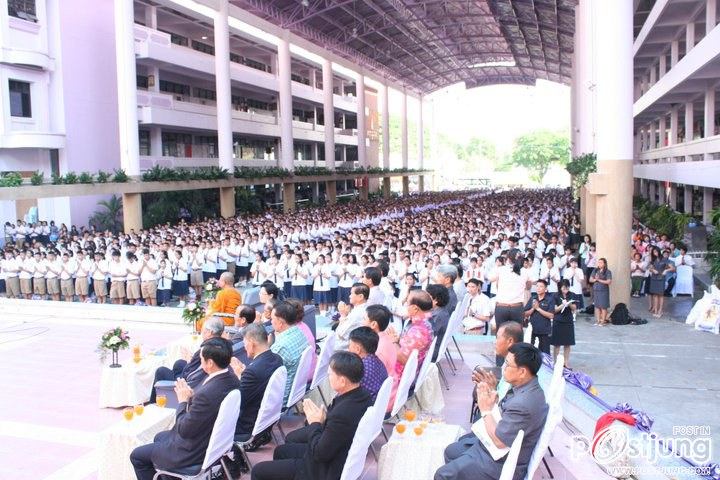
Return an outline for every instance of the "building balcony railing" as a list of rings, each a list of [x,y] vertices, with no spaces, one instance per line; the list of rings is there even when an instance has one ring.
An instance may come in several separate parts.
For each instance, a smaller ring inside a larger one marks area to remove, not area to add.
[[[693,157],[699,159],[707,158],[712,159],[720,157],[720,135],[716,135],[711,137],[689,141],[659,148],[643,151],[639,155],[636,164],[651,164],[663,162],[675,162],[678,157],[685,161],[686,157]]]

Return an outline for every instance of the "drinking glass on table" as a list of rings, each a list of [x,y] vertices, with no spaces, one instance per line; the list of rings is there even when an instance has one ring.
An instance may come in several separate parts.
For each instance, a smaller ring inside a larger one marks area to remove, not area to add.
[[[399,435],[400,434],[401,435],[405,433],[406,429],[406,425],[404,423],[400,422],[396,424],[395,428]]]
[[[144,410],[144,405],[142,404],[137,404],[139,405],[135,405],[134,410],[135,415],[139,416],[143,414]]]
[[[167,396],[163,394],[164,395],[157,395],[156,398],[157,407],[164,408],[167,402]]]
[[[132,420],[132,419],[134,415],[134,410],[132,407],[128,407],[124,409],[123,410],[123,414],[124,418],[128,421]]]

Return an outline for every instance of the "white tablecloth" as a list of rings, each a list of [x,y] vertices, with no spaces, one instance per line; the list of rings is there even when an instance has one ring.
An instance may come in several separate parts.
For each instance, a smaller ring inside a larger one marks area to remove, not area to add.
[[[401,436],[394,428],[391,438],[381,449],[378,467],[378,480],[432,480],[437,469],[444,464],[444,449],[466,432],[458,425],[438,424],[429,424],[421,436],[417,436],[413,431],[412,424],[408,424],[407,430]]]
[[[155,372],[157,368],[166,364],[166,357],[149,355],[143,358],[141,362],[136,364],[132,359],[127,360],[120,368],[111,368],[106,364],[103,369],[101,378],[99,408],[131,406],[149,401],[151,390],[155,376]]]
[[[170,367],[171,367],[174,362],[182,357],[183,348],[187,349],[189,352],[194,354],[199,348],[202,342],[202,337],[199,335],[192,336],[194,335],[187,334],[167,345],[165,354]]]
[[[443,394],[443,388],[440,382],[439,373],[436,364],[432,364],[429,369],[427,378],[416,393],[414,397],[407,402],[406,407],[417,411],[426,411],[436,415],[442,413],[445,405]]]
[[[136,479],[129,457],[133,449],[139,446],[151,443],[157,433],[170,429],[174,425],[176,409],[166,408],[160,408],[155,405],[148,405],[141,416],[134,416],[131,421],[127,421],[122,417],[122,413],[118,412],[119,422],[101,433],[98,448],[98,480],[132,480]]]

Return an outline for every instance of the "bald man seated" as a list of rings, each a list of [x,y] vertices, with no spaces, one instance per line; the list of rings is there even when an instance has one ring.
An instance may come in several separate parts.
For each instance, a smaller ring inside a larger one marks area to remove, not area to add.
[[[205,318],[199,322],[199,328],[202,329],[202,323],[208,318],[215,316],[221,317],[227,326],[234,326],[234,315],[236,310],[242,303],[242,295],[234,288],[234,276],[229,272],[224,272],[218,281],[218,285],[221,289],[218,293],[215,299],[210,301],[208,307]]]

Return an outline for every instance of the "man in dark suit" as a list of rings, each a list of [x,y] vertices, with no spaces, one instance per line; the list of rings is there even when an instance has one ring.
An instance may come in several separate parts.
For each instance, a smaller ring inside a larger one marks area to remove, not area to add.
[[[188,352],[184,352],[187,354],[186,359],[180,359],[175,362],[172,370],[166,367],[159,367],[156,371],[150,398],[150,403],[155,403],[156,399],[156,390],[154,386],[158,381],[166,381],[175,380],[179,378],[186,380],[190,388],[194,388],[198,385],[205,379],[207,375],[201,367],[200,349],[199,349],[192,355]],[[201,336],[204,342],[212,338],[219,338],[223,334],[225,326],[224,322],[219,318],[213,317],[204,322],[201,332]]]
[[[445,308],[449,301],[449,296],[448,289],[441,285],[435,284],[431,284],[427,286],[426,290],[431,296],[433,303],[433,307],[429,321],[433,329],[433,333],[437,340],[432,359],[434,362],[437,358],[441,344],[447,328],[451,313]]]
[[[252,470],[251,480],[273,479],[304,480],[334,480],[340,477],[360,419],[372,403],[370,394],[360,387],[364,369],[362,361],[356,354],[346,351],[337,351],[331,358],[329,372],[330,385],[338,394],[327,411],[306,398],[303,405],[309,425],[288,434],[286,443],[276,448],[273,456],[274,460],[257,464]]]
[[[246,366],[235,357],[231,358],[231,365],[236,375],[240,378],[241,404],[241,411],[237,423],[235,435],[235,441],[245,441],[249,439],[257,417],[261,402],[269,380],[271,376],[279,367],[283,365],[282,358],[269,349],[268,336],[266,330],[261,324],[251,323],[244,328],[244,343],[248,356],[253,360]]]
[[[138,480],[152,480],[157,468],[171,471],[196,466],[200,466],[203,461],[220,405],[229,392],[240,387],[240,383],[235,374],[229,368],[232,349],[230,341],[220,338],[213,338],[206,341],[200,349],[201,367],[208,377],[193,390],[184,379],[178,379],[175,388],[179,403],[174,427],[170,431],[160,432],[155,438],[153,443],[138,447],[131,453],[130,458]]]

